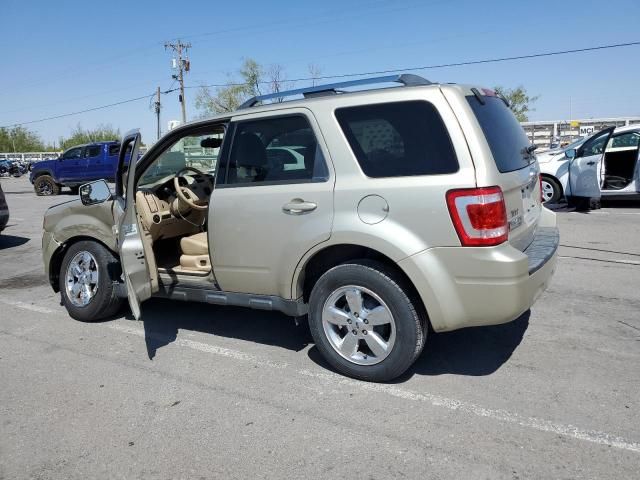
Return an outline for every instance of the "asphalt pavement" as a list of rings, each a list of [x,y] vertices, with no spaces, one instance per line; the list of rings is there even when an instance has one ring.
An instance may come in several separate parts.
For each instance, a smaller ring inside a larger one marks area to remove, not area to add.
[[[423,479],[640,478],[640,203],[609,204],[587,214],[558,209],[562,245],[557,270],[550,288],[526,315],[506,325],[430,334],[424,352],[410,372],[391,384],[370,384],[336,375],[321,359],[306,327],[279,313],[153,299],[143,305],[143,321],[134,321],[126,310],[115,320],[85,324],[70,319],[43,275],[40,242],[43,212],[51,205],[73,198],[69,193],[56,197],[36,197],[26,177],[0,179],[12,214],[9,226],[0,236],[0,479],[177,478],[418,478]]]

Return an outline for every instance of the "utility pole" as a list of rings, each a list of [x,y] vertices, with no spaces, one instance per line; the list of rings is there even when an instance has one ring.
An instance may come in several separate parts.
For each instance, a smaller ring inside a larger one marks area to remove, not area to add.
[[[181,104],[182,112],[182,120],[184,124],[186,121],[186,109],[184,89],[184,73],[190,71],[190,62],[188,58],[188,49],[192,47],[190,43],[183,43],[178,39],[176,43],[168,42],[165,43],[165,50],[170,49],[178,56],[173,58],[172,67],[178,70],[178,74],[171,76],[180,83],[180,91],[179,100]]]
[[[160,120],[161,100],[161,93],[159,85],[157,88],[157,96],[155,104],[155,111],[157,119],[157,139],[159,139],[161,134]]]

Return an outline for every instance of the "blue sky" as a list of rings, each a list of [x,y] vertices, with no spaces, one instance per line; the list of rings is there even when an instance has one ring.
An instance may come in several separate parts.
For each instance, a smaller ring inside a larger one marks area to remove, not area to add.
[[[163,41],[179,37],[194,44],[190,52],[192,70],[186,77],[187,86],[225,82],[247,56],[263,64],[283,64],[287,78],[307,77],[310,62],[319,65],[324,75],[407,67],[526,54],[640,40],[640,7],[637,0],[612,0],[608,2],[556,1],[377,0],[277,1],[130,1],[30,1],[3,0],[0,19],[0,45],[4,54],[0,79],[0,126],[80,110],[153,93],[158,85],[164,90],[171,86],[171,55],[163,49]],[[524,85],[532,95],[540,95],[531,120],[609,116],[640,115],[637,85],[640,69],[640,45],[591,53],[415,72],[435,81],[511,86]],[[79,124],[87,128],[104,122],[125,131],[139,126],[147,141],[155,140],[155,116],[147,99],[85,114],[28,125],[50,143]],[[168,120],[181,118],[177,93],[163,96],[162,127],[165,131]],[[198,116],[193,104],[196,88],[187,90],[187,118]]]

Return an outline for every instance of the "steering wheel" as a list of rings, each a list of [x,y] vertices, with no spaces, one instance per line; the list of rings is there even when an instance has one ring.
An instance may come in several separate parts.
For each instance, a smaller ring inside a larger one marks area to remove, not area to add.
[[[193,209],[202,211],[208,208],[206,200],[201,199],[188,187],[180,185],[179,180],[186,172],[191,172],[196,174],[194,177],[206,178],[209,182],[209,183],[212,188],[212,181],[209,177],[199,170],[193,167],[185,167],[176,173],[173,180],[176,193],[179,199]]]

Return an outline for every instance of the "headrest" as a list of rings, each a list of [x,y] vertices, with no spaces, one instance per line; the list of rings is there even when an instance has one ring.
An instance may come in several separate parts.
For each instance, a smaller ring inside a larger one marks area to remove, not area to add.
[[[266,150],[260,138],[255,133],[244,133],[240,135],[233,151],[233,156],[232,163],[234,162],[239,167],[251,168],[254,167],[263,167],[268,164]]]
[[[200,145],[203,148],[218,148],[220,147],[222,143],[222,139],[210,137],[201,140]]]

